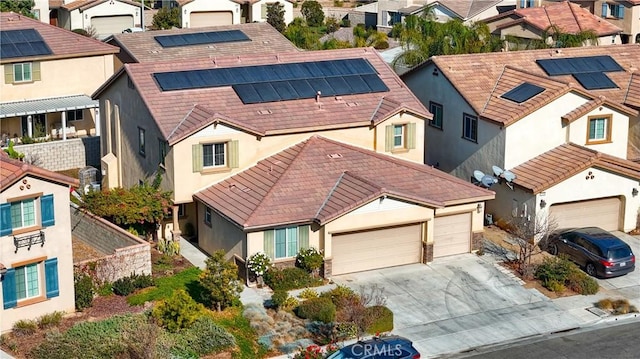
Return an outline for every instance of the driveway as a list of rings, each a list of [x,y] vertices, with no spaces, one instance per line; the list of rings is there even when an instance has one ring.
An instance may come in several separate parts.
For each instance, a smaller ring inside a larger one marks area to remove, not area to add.
[[[575,316],[535,290],[524,288],[519,280],[496,264],[492,258],[487,256],[480,257],[473,254],[466,254],[436,260],[428,265],[417,264],[338,276],[333,278],[336,283],[350,286],[354,289],[375,285],[384,288],[388,306],[394,313],[394,333],[410,338],[424,357],[431,357],[447,353],[458,352],[471,348],[515,339],[528,336],[579,327],[589,321],[596,321],[598,317],[589,313],[585,318]]]
[[[603,291],[611,292],[612,295],[622,296],[630,300],[630,302],[640,309],[640,270],[638,262],[640,259],[640,236],[632,236],[620,231],[611,232],[627,243],[631,248],[636,257],[636,270],[621,277],[606,279],[597,279]]]

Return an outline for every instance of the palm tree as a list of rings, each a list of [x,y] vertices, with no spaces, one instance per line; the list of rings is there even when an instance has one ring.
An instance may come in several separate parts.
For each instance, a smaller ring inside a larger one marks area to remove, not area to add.
[[[510,35],[505,36],[504,40],[506,43],[509,50],[527,50],[534,49],[557,48],[578,47],[592,45],[598,45],[598,35],[592,30],[581,31],[575,34],[566,33],[556,25],[551,25],[543,31],[539,39],[524,39]]]

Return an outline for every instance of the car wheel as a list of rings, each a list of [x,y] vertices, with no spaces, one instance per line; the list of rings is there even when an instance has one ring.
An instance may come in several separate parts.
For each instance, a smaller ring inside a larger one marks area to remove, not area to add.
[[[558,253],[558,249],[557,244],[551,244],[549,247],[549,253],[553,255],[557,255]]]
[[[595,266],[591,263],[587,263],[586,267],[585,268],[586,273],[591,276],[594,277],[596,276],[596,270]]]

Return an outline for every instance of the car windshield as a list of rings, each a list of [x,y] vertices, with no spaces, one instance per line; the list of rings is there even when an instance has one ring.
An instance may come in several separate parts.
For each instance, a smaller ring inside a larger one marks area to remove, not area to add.
[[[630,248],[626,247],[618,247],[614,248],[610,248],[608,251],[608,258],[611,259],[616,259],[629,257],[632,254]]]

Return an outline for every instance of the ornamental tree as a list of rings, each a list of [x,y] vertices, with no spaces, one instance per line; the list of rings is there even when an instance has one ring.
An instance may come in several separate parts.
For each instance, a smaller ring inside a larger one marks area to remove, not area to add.
[[[238,269],[235,263],[225,260],[225,251],[219,250],[206,260],[206,268],[199,278],[199,283],[204,289],[202,293],[202,298],[204,302],[208,303],[217,310],[220,311],[227,307],[237,305],[240,299],[240,294],[243,288],[241,283],[238,279]]]
[[[301,9],[301,13],[304,18],[309,26],[313,27],[317,27],[323,25],[324,19],[324,14],[322,6],[320,3],[314,0],[306,0],[302,5]]]
[[[285,30],[286,26],[284,18],[285,13],[284,6],[279,2],[271,4],[267,4],[267,9],[266,13],[267,19],[267,23],[268,23],[277,30],[282,33]]]
[[[0,3],[0,12],[12,12],[20,14],[31,18],[35,17],[32,10],[35,5],[33,0],[2,0]]]

